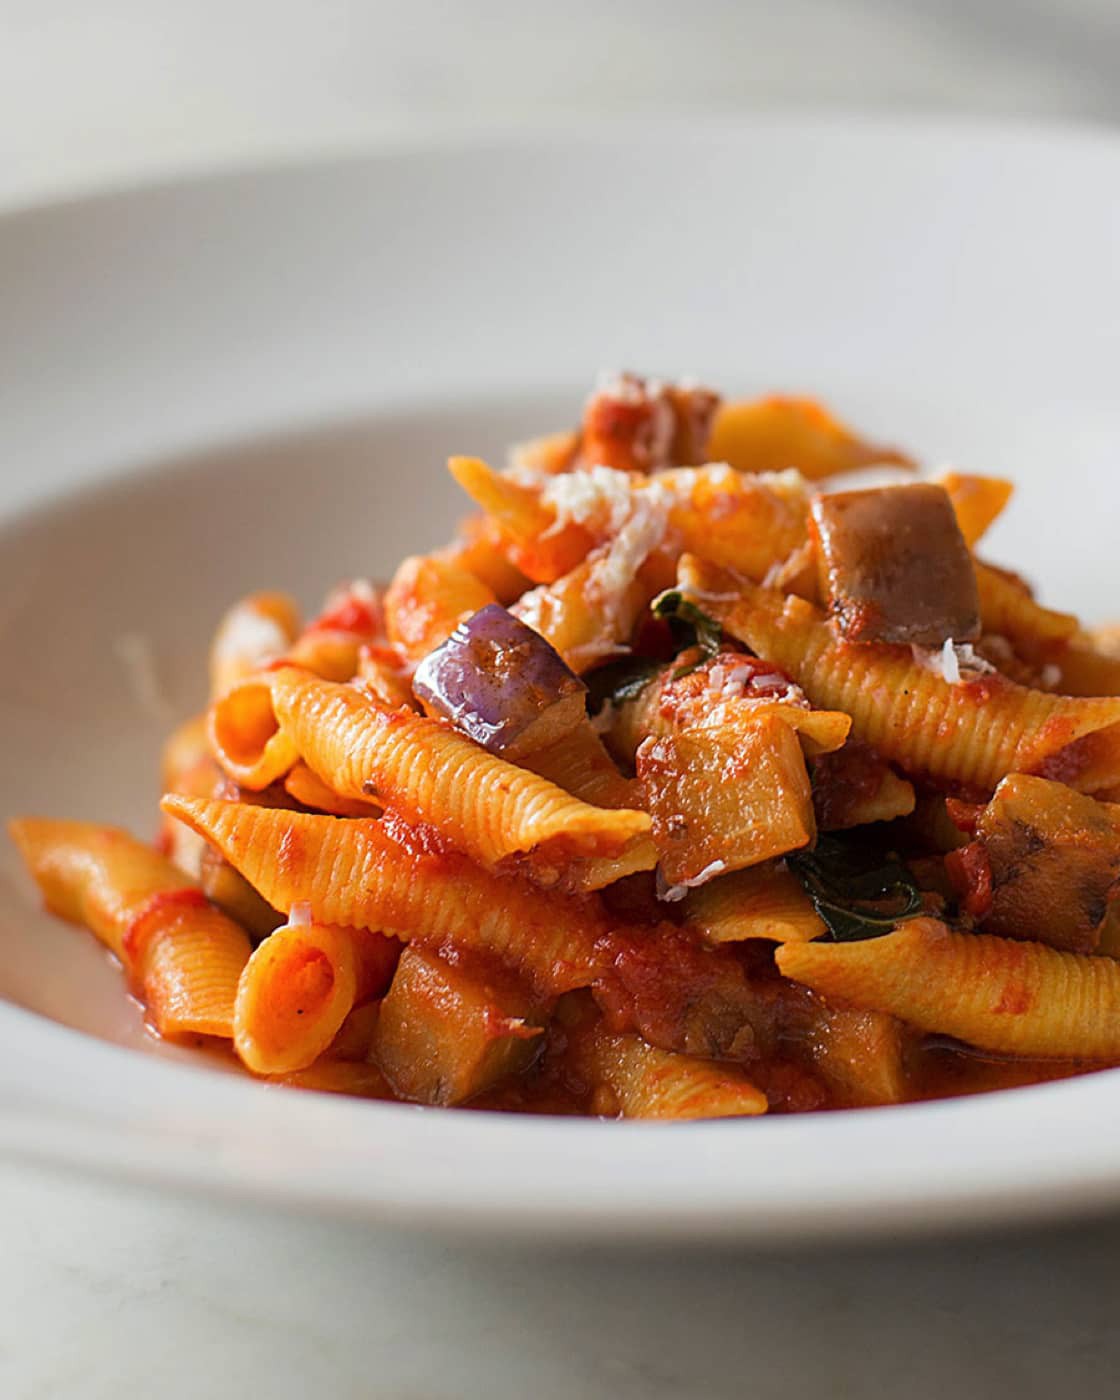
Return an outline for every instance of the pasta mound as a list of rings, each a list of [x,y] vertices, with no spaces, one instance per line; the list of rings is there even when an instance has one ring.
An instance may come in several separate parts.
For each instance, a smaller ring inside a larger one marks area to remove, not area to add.
[[[210,703],[166,742],[162,828],[155,845],[97,823],[25,817],[10,832],[51,913],[88,927],[118,959],[156,1034],[203,1044],[264,1080],[375,1099],[532,1112],[682,1120],[872,1106],[1027,1084],[1120,1063],[1120,658],[1114,636],[1040,605],[1023,579],[976,554],[1013,492],[1010,482],[957,472],[919,481],[910,454],[863,437],[812,399],[778,396],[724,404],[709,388],[623,374],[600,381],[577,428],[518,445],[504,470],[467,456],[448,464],[475,509],[445,548],[404,559],[389,582],[346,581],[309,622],[285,593],[252,593],[220,620],[209,656]],[[890,465],[894,484],[852,489],[853,470]]]

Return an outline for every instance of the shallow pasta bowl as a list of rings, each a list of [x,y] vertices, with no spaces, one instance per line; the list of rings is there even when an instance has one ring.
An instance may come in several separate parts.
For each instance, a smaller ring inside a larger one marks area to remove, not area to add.
[[[736,393],[778,386],[819,392],[879,437],[912,446],[929,460],[1016,476],[1024,489],[989,551],[1040,580],[1046,599],[1101,619],[1112,611],[1120,406],[1114,389],[1120,343],[1120,144],[1098,135],[768,119],[749,125],[605,131],[420,150],[195,181],[9,215],[0,221],[0,601],[3,632],[4,817],[28,810],[155,828],[159,741],[202,697],[206,638],[226,603],[253,587],[291,588],[309,603],[340,576],[386,572],[402,554],[437,544],[460,509],[441,465],[452,451],[497,455],[507,441],[568,422],[593,371],[604,365],[701,375]],[[88,936],[46,918],[7,848],[0,859],[0,1147],[72,1166],[439,1231],[565,1238],[804,1239],[1026,1218],[1120,1202],[1119,1078],[1112,1072],[1027,1090],[897,1109],[687,1126],[617,1124],[419,1110],[266,1088],[151,1040],[114,970]]]

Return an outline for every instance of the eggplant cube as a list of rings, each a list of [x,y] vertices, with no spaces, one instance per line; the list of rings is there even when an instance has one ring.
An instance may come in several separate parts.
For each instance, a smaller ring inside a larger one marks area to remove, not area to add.
[[[523,1073],[529,1067],[542,1046],[542,1007],[508,970],[460,955],[452,962],[434,950],[411,943],[402,954],[388,994],[381,1004],[372,1046],[373,1058],[399,1095],[415,1102],[445,1106],[464,1103],[507,1076]]]
[[[920,483],[815,496],[810,517],[817,548],[821,590],[840,634],[848,641],[912,644],[937,648],[950,638],[962,643],[980,636],[980,611],[974,565],[947,492],[939,485]]]
[[[1014,774],[1004,779],[978,820],[977,836],[986,851],[992,875],[992,904],[983,922],[984,931],[1006,937],[1027,937],[1061,949],[1083,953],[1097,952],[1107,915],[1120,889],[1120,807],[1073,791],[1062,784],[1033,776]]]
[[[449,639],[420,662],[413,680],[414,693],[429,714],[449,719],[459,730],[490,751],[512,761],[555,743],[586,719],[586,686],[545,639],[498,604],[489,604],[460,625]]]
[[[636,765],[652,818],[654,839],[663,881],[681,893],[720,874],[749,867],[807,846],[815,836],[811,789],[797,733],[780,718],[764,714],[738,730],[693,728],[645,739],[637,751]]]

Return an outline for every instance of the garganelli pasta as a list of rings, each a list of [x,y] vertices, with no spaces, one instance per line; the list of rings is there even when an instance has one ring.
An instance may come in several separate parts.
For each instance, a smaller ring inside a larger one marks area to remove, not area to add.
[[[451,543],[403,558],[386,584],[344,581],[308,623],[285,592],[251,593],[220,618],[200,685],[208,703],[167,738],[157,841],[86,822],[21,817],[10,832],[50,911],[89,928],[120,963],[157,1034],[205,1043],[270,1083],[383,1101],[626,1118],[694,1120],[886,1105],[1036,1082],[1120,1063],[1120,631],[1041,604],[1023,577],[988,558],[984,537],[1013,497],[1009,480],[957,471],[922,478],[911,454],[864,437],[812,399],[777,395],[725,404],[708,388],[623,374],[605,377],[588,400],[579,427],[514,446],[505,467],[460,455],[448,467],[473,506]],[[889,466],[890,485],[861,486],[845,473]]]

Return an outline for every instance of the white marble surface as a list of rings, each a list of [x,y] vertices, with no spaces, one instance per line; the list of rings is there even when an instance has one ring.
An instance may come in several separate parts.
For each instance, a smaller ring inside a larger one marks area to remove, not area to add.
[[[830,1253],[621,1255],[587,1252],[486,1253],[174,1199],[4,1168],[1,1172],[4,1260],[0,1273],[0,1393],[8,1400],[113,1400],[150,1394],[173,1400],[262,1394],[273,1400],[454,1400],[481,1395],[490,1400],[643,1400],[896,1396],[1048,1400],[1061,1393],[1087,1400],[1115,1396],[1118,1360],[1113,1289],[1120,1225]]]
[[[6,1163],[0,1167],[0,1390],[3,1400],[118,1400],[122,1397],[378,1397],[425,1400],[459,1397],[754,1397],[853,1396],[1115,1396],[1120,1353],[1112,1301],[1120,1220],[1013,1238],[792,1256],[486,1253],[66,1178]],[[931,109],[1027,118],[1120,119],[1120,4],[1115,0],[995,0],[967,5],[867,0],[768,3],[568,0],[547,5],[498,0],[362,3],[358,0],[104,0],[96,5],[0,0],[0,201],[21,201],[186,169],[347,147],[426,128],[610,113],[726,111],[771,103]]]

